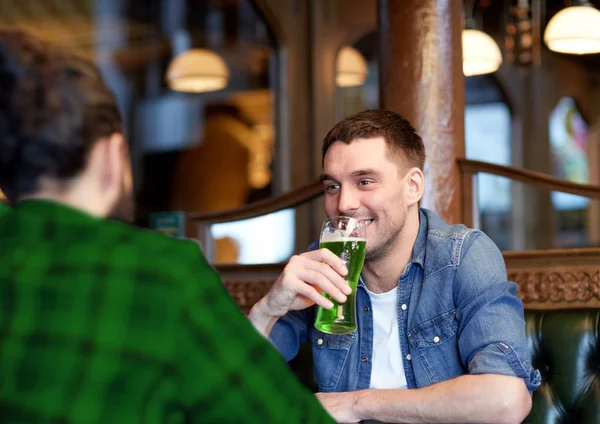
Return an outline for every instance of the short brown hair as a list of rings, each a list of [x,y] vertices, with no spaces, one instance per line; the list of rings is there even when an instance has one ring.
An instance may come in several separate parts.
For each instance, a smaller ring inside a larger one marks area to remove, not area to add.
[[[396,113],[386,110],[366,110],[350,116],[337,123],[324,138],[322,153],[322,162],[330,146],[334,143],[339,141],[348,144],[357,139],[365,139],[383,137],[391,154],[399,154],[410,166],[415,166],[423,170],[426,157],[424,143],[411,124],[405,119]]]
[[[0,187],[11,202],[17,202],[21,196],[37,192],[41,178],[49,178],[62,182],[78,175],[86,166],[88,155],[93,145],[100,139],[122,131],[122,121],[114,96],[104,83],[98,69],[88,61],[58,49],[29,34],[18,30],[0,29]]]

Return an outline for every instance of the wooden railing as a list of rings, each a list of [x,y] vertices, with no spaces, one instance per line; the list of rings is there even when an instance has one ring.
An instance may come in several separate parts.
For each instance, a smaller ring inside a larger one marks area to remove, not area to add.
[[[457,161],[461,175],[462,206],[463,214],[461,222],[472,228],[474,221],[473,217],[479,213],[474,193],[474,177],[481,173],[496,175],[551,191],[556,191],[574,194],[600,200],[600,185],[579,184],[557,178],[538,172],[510,166],[499,165],[460,158]],[[198,238],[206,251],[208,257],[212,258],[212,243],[209,228],[212,224],[236,221],[258,217],[301,205],[319,197],[323,194],[322,185],[318,182],[314,182],[300,188],[280,196],[253,203],[239,208],[211,213],[191,213],[187,215],[188,222],[196,226]]]
[[[474,192],[474,177],[481,173],[490,174],[507,178],[514,181],[518,181],[538,188],[584,196],[595,199],[600,199],[600,186],[596,185],[581,184],[559,179],[543,173],[510,166],[506,166],[461,158],[457,160],[461,175],[462,207],[463,212],[462,221],[467,226],[472,227],[474,221],[473,217],[478,214],[478,208],[475,200],[476,196]]]
[[[600,307],[600,249],[596,248],[580,249],[563,249],[517,252],[503,252],[509,279],[519,285],[519,295],[527,309],[549,309],[583,307]],[[504,177],[543,189],[580,195],[600,200],[600,186],[568,182],[534,171],[464,159],[457,160],[461,175],[463,216],[462,222],[472,227],[474,213],[478,213],[474,199],[474,180],[477,175],[483,173]],[[281,196],[248,205],[240,208],[214,213],[195,213],[187,215],[188,221],[198,228],[198,236],[208,257],[212,257],[213,242],[210,237],[210,225],[258,217],[304,204],[323,195],[321,183],[315,182]],[[264,295],[283,268],[285,264],[243,265],[216,265],[228,290],[245,311]]]
[[[317,198],[323,194],[322,184],[319,182],[315,182],[277,197],[256,202],[250,204],[239,208],[216,212],[206,213],[189,213],[186,218],[187,222],[196,227],[196,232],[197,238],[203,247],[206,256],[211,263],[214,256],[214,247],[212,238],[210,232],[210,226],[217,223],[223,223],[253,218],[266,215],[286,209],[295,207]]]

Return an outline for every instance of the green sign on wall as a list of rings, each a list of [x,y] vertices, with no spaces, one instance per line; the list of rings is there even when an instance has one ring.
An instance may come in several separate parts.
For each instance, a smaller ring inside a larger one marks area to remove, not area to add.
[[[161,232],[169,236],[176,238],[185,238],[185,213],[182,211],[174,211],[172,212],[156,212],[150,214],[150,228]]]

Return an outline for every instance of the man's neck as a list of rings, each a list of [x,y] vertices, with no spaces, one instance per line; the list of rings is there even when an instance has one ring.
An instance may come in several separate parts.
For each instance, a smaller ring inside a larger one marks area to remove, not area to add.
[[[82,211],[88,214],[103,219],[104,215],[99,209],[96,203],[85,191],[78,188],[66,190],[62,189],[57,189],[47,188],[30,195],[22,196],[19,200],[33,199],[53,201]]]
[[[414,245],[419,231],[419,213],[418,206],[407,214],[406,221],[403,230],[394,244],[387,254],[383,257],[372,260],[366,260],[363,267],[362,274],[365,282],[372,293],[384,293],[389,291],[396,287],[400,278],[411,259]]]

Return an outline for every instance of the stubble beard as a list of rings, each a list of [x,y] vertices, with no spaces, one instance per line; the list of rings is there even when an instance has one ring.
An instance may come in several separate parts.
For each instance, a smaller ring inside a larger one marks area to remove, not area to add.
[[[386,238],[381,245],[372,250],[367,250],[365,257],[365,263],[375,263],[379,262],[384,261],[397,246],[401,234],[405,225],[405,219],[403,219],[400,224],[398,229]],[[367,247],[369,242],[367,239]]]

